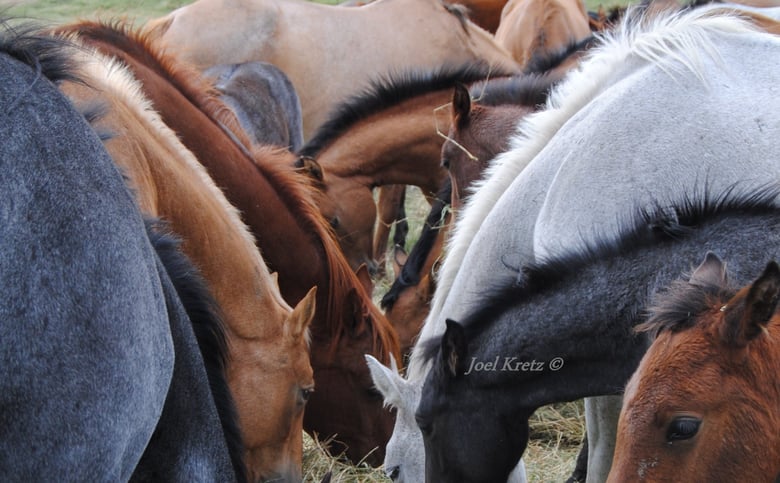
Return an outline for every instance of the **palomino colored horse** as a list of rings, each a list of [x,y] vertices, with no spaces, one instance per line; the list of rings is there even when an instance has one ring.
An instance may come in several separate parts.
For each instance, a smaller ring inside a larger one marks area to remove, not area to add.
[[[308,327],[314,313],[315,293],[309,293],[293,311],[281,296],[275,276],[271,275],[245,225],[203,168],[153,110],[142,93],[142,86],[121,66],[98,53],[84,49],[74,53],[73,61],[81,83],[62,83],[61,88],[80,110],[99,109],[100,113],[91,123],[99,133],[106,133],[106,148],[126,177],[143,213],[165,219],[183,240],[182,249],[200,269],[224,315],[230,357],[226,369],[228,383],[237,408],[245,447],[244,461],[251,481],[281,478],[294,481],[301,479],[303,414],[305,404],[315,385],[309,360]]]
[[[525,66],[535,54],[552,52],[591,36],[591,31],[588,15],[581,0],[509,0],[502,12],[500,24],[495,34],[496,42],[508,50],[513,57],[521,66]]]
[[[151,225],[147,229],[135,202],[122,177],[95,132],[52,83],[74,79],[70,54],[64,53],[62,40],[31,36],[17,25],[12,32],[0,32],[0,180],[0,285],[3,294],[0,310],[0,472],[8,481],[57,481],[65,478],[77,481],[243,481],[240,437],[223,370],[227,358],[224,332],[213,302],[195,267],[180,253],[175,240]]]
[[[166,123],[205,167],[217,185],[224,189],[227,198],[242,214],[246,224],[250,227],[268,267],[278,273],[281,293],[289,303],[297,304],[313,286],[317,287],[316,311],[310,327],[311,359],[316,387],[308,402],[304,416],[304,429],[325,439],[335,437],[334,450],[346,449],[348,457],[357,461],[373,450],[368,461],[381,463],[384,445],[392,430],[393,416],[382,409],[381,399],[374,391],[362,354],[371,352],[388,364],[390,354],[398,355],[398,343],[394,332],[343,258],[328,226],[312,202],[308,179],[291,168],[295,158],[289,151],[268,148],[247,150],[251,143],[243,136],[236,120],[200,77],[188,67],[161,53],[150,40],[121,28],[87,22],[63,27],[65,31],[75,32],[84,43],[124,62],[143,85],[144,92]]]
[[[472,63],[458,67],[446,67],[425,71],[413,71],[374,81],[371,88],[341,104],[328,120],[299,152],[300,157],[316,160],[316,180],[322,188],[318,201],[319,209],[334,228],[346,257],[355,270],[364,262],[371,270],[376,266],[373,237],[377,216],[377,208],[373,198],[373,188],[386,185],[412,185],[420,187],[427,196],[437,193],[446,175],[439,162],[443,139],[437,134],[435,110],[449,102],[453,85],[458,82],[467,83],[507,74],[482,63]]]
[[[270,62],[284,71],[294,85],[303,109],[304,139],[308,140],[336,106],[368,86],[372,76],[416,69],[430,69],[445,64],[458,65],[482,61],[501,69],[519,72],[519,67],[505,50],[497,45],[492,35],[470,22],[460,10],[451,8],[438,0],[379,0],[359,8],[327,5],[301,0],[240,0],[227,3],[220,0],[198,0],[144,26],[153,37],[159,37],[166,51],[204,70],[216,64],[239,63],[255,60]]]
[[[517,356],[521,362],[556,362],[540,371],[483,371],[474,376],[447,378],[445,361],[416,345],[405,378],[389,375],[397,395],[397,426],[386,452],[406,455],[398,474],[417,469],[410,481],[419,481],[423,464],[428,464],[432,480],[447,481],[438,471],[465,475],[488,462],[485,477],[502,480],[522,454],[525,417],[540,404],[620,392],[641,356],[644,345],[630,335],[649,293],[700,257],[704,243],[711,243],[749,271],[776,251],[780,238],[774,193],[758,196],[765,182],[780,178],[776,138],[779,128],[777,98],[770,87],[778,68],[763,61],[780,50],[780,41],[732,14],[696,10],[643,22],[630,16],[552,91],[546,109],[525,118],[511,149],[497,157],[458,221],[420,340],[431,340],[445,332],[447,319],[467,320],[463,342],[451,347],[466,348],[480,362],[491,356]],[[606,480],[614,438],[607,433],[595,434],[589,420],[589,480]],[[508,293],[517,288],[510,305],[486,296],[502,279],[506,275]],[[423,427],[436,427],[423,444],[421,433],[406,425],[416,410]],[[439,407],[442,386],[448,385],[448,406]],[[600,251],[609,247],[628,249],[623,256]],[[479,334],[468,328],[477,317],[483,320]],[[667,129],[669,125],[689,125],[685,131]],[[647,249],[638,251],[640,238],[648,241]],[[636,217],[635,210],[644,210],[650,218]],[[415,459],[424,446],[429,457]],[[430,361],[443,370],[430,370]],[[426,380],[425,400],[420,402]]]
[[[640,329],[651,332],[654,340],[626,387],[618,431],[615,456],[609,481],[728,481],[775,482],[780,476],[780,389],[777,379],[777,369],[780,365],[780,317],[776,312],[780,291],[780,267],[772,260],[754,282],[736,291],[727,279],[726,264],[712,253],[708,253],[704,261],[692,274],[689,280],[677,280],[654,304],[650,311],[651,317]]]
[[[220,65],[213,66],[204,72],[205,77],[214,78],[214,86],[220,93],[220,99],[232,109],[243,129],[254,144],[280,146],[295,151],[303,146],[303,128],[300,102],[292,84],[284,73],[274,65],[264,62],[247,62],[242,64]]]

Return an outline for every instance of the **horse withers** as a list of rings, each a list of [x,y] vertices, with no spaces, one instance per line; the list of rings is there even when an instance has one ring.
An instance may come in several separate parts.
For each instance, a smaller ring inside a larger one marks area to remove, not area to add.
[[[650,333],[654,340],[626,388],[618,429],[615,457],[608,481],[727,481],[776,482],[780,474],[780,388],[777,379],[777,369],[780,365],[780,317],[776,312],[780,291],[780,267],[773,261],[768,263],[757,279],[743,288],[735,289],[727,276],[728,260],[724,261],[713,253],[709,253],[687,280],[678,280],[659,296],[649,311],[652,316],[638,329]]]

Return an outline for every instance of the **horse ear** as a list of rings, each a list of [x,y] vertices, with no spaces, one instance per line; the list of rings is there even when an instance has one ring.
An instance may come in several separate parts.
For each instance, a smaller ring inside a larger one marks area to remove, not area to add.
[[[774,261],[770,261],[761,275],[750,287],[744,301],[743,310],[733,316],[727,313],[723,336],[728,342],[741,348],[763,332],[776,311],[780,295],[780,266]]]
[[[396,244],[393,249],[393,269],[397,279],[400,275],[403,267],[408,259],[408,255],[402,246]]]
[[[454,378],[460,376],[465,372],[466,366],[467,349],[464,330],[462,326],[457,322],[450,319],[446,319],[446,329],[441,341],[441,350],[443,362],[449,376]]]
[[[464,85],[460,83],[456,83],[454,89],[452,101],[453,110],[452,108],[453,124],[461,128],[468,122],[471,109],[471,97],[468,88]]]
[[[318,162],[312,157],[308,156],[299,156],[295,162],[294,167],[302,171],[306,174],[318,181],[323,181],[324,178],[322,169]]]
[[[365,357],[373,382],[377,390],[382,394],[385,404],[398,408],[403,403],[402,390],[406,381],[401,377],[394,360],[391,359],[391,367],[389,368],[384,365],[371,355],[366,354]]]
[[[297,338],[302,336],[306,331],[314,317],[316,306],[316,298],[317,286],[313,286],[303,299],[301,299],[293,310],[290,319],[290,330],[293,337]]]
[[[727,283],[726,267],[725,263],[716,255],[712,252],[708,251],[705,256],[705,258],[699,266],[694,271],[690,278],[689,283],[696,286],[723,286]]]

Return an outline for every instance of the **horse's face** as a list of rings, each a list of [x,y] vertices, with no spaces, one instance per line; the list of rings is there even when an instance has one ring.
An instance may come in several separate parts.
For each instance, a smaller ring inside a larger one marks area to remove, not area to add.
[[[403,379],[399,373],[397,367],[393,363],[389,369],[371,356],[365,356],[369,367],[374,384],[384,398],[385,405],[394,408],[396,417],[393,433],[387,445],[384,463],[385,472],[394,482],[403,483],[411,483],[423,481],[425,473],[424,452],[422,435],[415,421],[414,414],[420,400],[421,388],[420,384]]]
[[[626,388],[618,429],[615,455],[609,481],[774,481],[780,472],[780,428],[777,409],[780,399],[776,376],[780,353],[776,348],[780,318],[773,316],[780,290],[780,269],[775,265],[771,274],[766,274],[753,285],[759,289],[745,288],[730,300],[718,301],[713,297],[708,308],[697,316],[693,327],[663,331],[652,344]]]
[[[423,436],[425,451],[425,482],[505,482],[517,464],[527,444],[528,430],[527,418],[517,414],[516,410],[506,396],[492,397],[487,388],[479,386],[478,373],[471,373],[469,365],[472,359],[468,358],[463,330],[458,324],[448,320],[447,329],[442,339],[440,352],[427,376],[415,417]]]
[[[313,288],[289,315],[282,329],[283,333],[274,335],[259,350],[257,344],[242,344],[240,340],[231,342],[231,357],[228,369],[228,378],[240,420],[246,455],[245,460],[251,481],[259,481],[281,479],[296,481],[301,478],[303,416],[306,404],[314,389],[314,378],[309,356],[308,326],[313,317],[316,289]]]
[[[427,273],[420,280],[418,284],[409,286],[399,293],[395,302],[386,312],[386,316],[396,330],[401,346],[401,353],[406,354],[410,352],[429,312],[431,299],[435,288],[435,281],[431,274]]]

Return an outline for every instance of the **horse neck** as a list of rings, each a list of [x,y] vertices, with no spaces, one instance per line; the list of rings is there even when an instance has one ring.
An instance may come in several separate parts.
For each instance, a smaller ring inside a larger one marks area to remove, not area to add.
[[[436,192],[446,173],[440,166],[440,154],[443,140],[436,132],[436,119],[434,109],[450,102],[451,90],[447,89],[416,97],[383,110],[357,122],[327,145],[317,156],[317,160],[328,176],[357,180],[369,187],[390,184],[401,184],[418,186],[429,192]],[[446,131],[446,125],[441,125],[442,132]],[[441,113],[442,120],[447,113]]]
[[[230,337],[234,339],[275,339],[283,327],[271,321],[284,321],[291,309],[281,296],[277,287],[239,215],[211,180],[205,170],[150,107],[136,82],[100,54],[95,53],[88,57],[84,54],[82,64],[90,87],[72,83],[62,86],[72,99],[90,102],[99,97],[110,109],[96,122],[95,128],[117,134],[106,142],[106,147],[134,190],[140,205],[147,214],[167,219],[176,234],[183,238],[182,248],[198,266],[225,315]]]
[[[721,218],[705,225],[686,238],[676,242],[667,241],[589,263],[537,293],[522,294],[520,300],[502,311],[472,340],[470,357],[477,361],[499,360],[501,366],[507,357],[517,357],[517,361],[535,361],[547,364],[556,357],[563,361],[563,368],[553,372],[545,365],[543,371],[496,371],[479,373],[480,385],[490,387],[510,387],[517,392],[515,404],[525,410],[553,402],[621,392],[626,382],[637,366],[647,346],[646,340],[632,331],[656,291],[667,286],[701,260],[707,249],[726,255],[734,282],[746,285],[771,257],[777,257],[780,238],[780,219],[775,215],[741,215]]]

